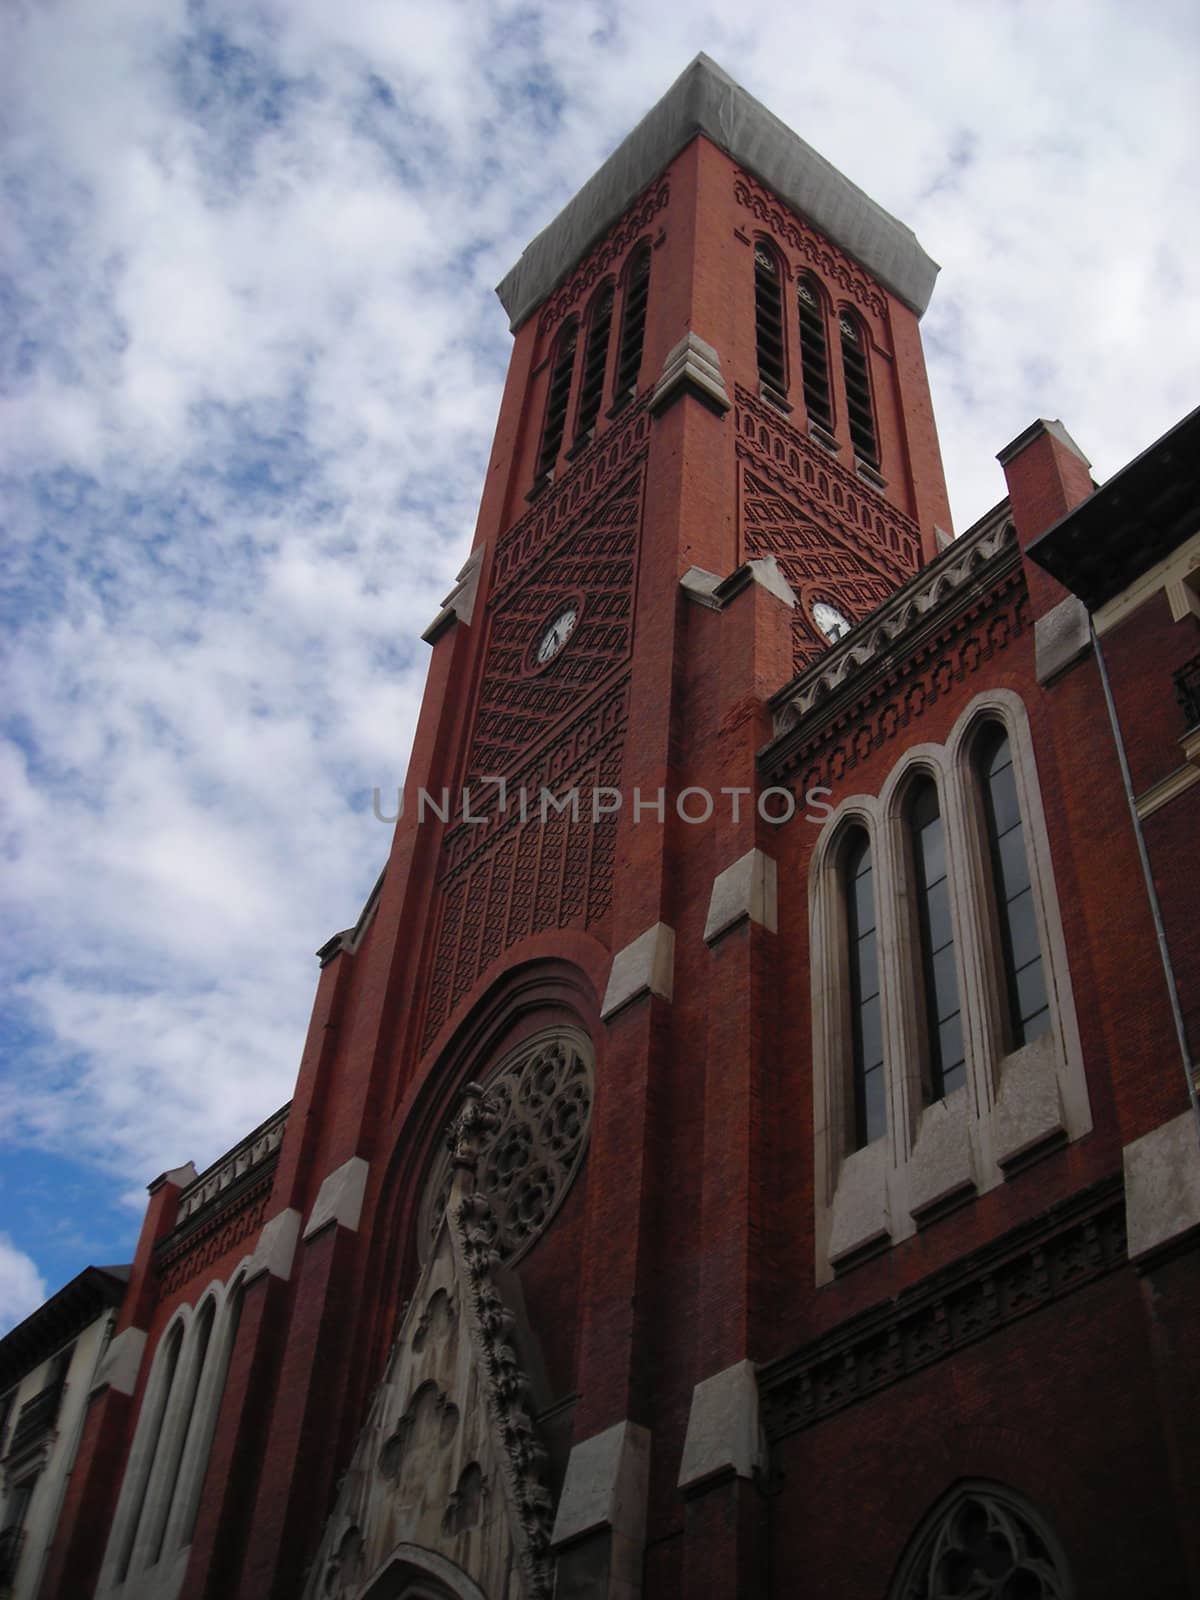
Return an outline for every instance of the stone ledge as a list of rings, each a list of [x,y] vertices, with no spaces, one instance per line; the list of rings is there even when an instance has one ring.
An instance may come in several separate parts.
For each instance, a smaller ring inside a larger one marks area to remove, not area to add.
[[[1073,595],[1068,595],[1048,612],[1037,618],[1034,625],[1035,669],[1038,682],[1043,685],[1059,675],[1091,649],[1089,614],[1082,601]]]
[[[330,1223],[345,1227],[352,1232],[357,1232],[370,1164],[356,1155],[326,1176],[319,1191],[303,1235],[306,1242]]]
[[[147,1337],[146,1331],[130,1326],[111,1340],[98,1365],[91,1386],[92,1394],[105,1387],[124,1395],[132,1395],[136,1386]]]
[[[644,1546],[647,1508],[651,1436],[647,1429],[627,1419],[572,1447],[551,1541],[556,1548],[598,1530],[611,1529],[637,1546]]]
[[[729,410],[732,404],[725,386],[718,351],[690,330],[668,354],[661,374],[651,397],[650,406],[652,414],[657,414],[682,393],[691,390],[720,414]]]
[[[264,1272],[283,1281],[290,1279],[296,1245],[299,1239],[301,1219],[300,1212],[294,1208],[288,1208],[267,1221],[262,1227],[254,1253],[247,1271],[246,1282],[250,1281]]]
[[[828,1259],[831,1266],[844,1269],[873,1248],[882,1248],[890,1241],[891,1230],[887,1191],[888,1139],[881,1138],[843,1158],[831,1207]]]
[[[775,860],[760,849],[753,848],[714,878],[704,933],[705,942],[711,945],[732,928],[747,919],[773,933],[777,931],[777,866]]]
[[[712,1479],[730,1473],[749,1480],[765,1461],[760,1425],[757,1381],[753,1363],[745,1359],[697,1384],[693,1391],[678,1483],[680,1490],[690,1490]]]
[[[1129,1258],[1139,1259],[1200,1229],[1200,1141],[1195,1114],[1190,1109],[1124,1147],[1123,1158]]]
[[[645,993],[655,994],[668,1001],[673,998],[674,930],[661,922],[656,924],[614,956],[601,1011],[602,1020],[607,1021],[620,1010]]]

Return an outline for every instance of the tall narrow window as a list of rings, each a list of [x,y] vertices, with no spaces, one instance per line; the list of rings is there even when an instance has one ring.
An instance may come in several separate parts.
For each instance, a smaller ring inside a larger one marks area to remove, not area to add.
[[[135,1497],[130,1507],[117,1553],[116,1570],[117,1582],[123,1582],[128,1574],[146,1506],[148,1492],[156,1471],[162,1468],[160,1458],[164,1423],[177,1374],[183,1338],[183,1327],[177,1324],[169,1336],[169,1342],[159,1358],[162,1362],[162,1370],[151,1375],[153,1388],[148,1390],[134,1445],[140,1445],[143,1426],[147,1433],[145,1453],[141,1457],[141,1474],[133,1493]],[[118,1505],[118,1515],[125,1509]]]
[[[855,830],[847,846],[843,865],[850,983],[850,1019],[853,1096],[853,1147],[858,1150],[886,1134],[887,1122],[882,1023],[872,858],[869,839],[863,831]]]
[[[963,1028],[956,969],[944,826],[940,813],[936,786],[930,778],[916,784],[909,802],[909,825],[911,830],[915,896],[918,922],[924,1005],[927,1028],[929,1068],[926,1090],[930,1100],[940,1100],[966,1082],[966,1069]]]
[[[844,311],[839,319],[850,434],[856,455],[873,468],[878,468],[878,455],[865,336],[857,320]]]
[[[548,478],[553,470],[563,441],[578,331],[577,322],[573,319],[562,329],[556,348],[550,379],[542,438],[535,480],[539,483]]]
[[[759,243],[754,249],[757,358],[761,384],[779,400],[786,396],[786,368],[781,269],[778,259],[766,245]]]
[[[1033,895],[1009,738],[1003,727],[990,722],[979,741],[976,752],[991,865],[994,898],[1004,969],[1006,1014],[1011,1046],[1014,1050],[1044,1033],[1049,1028],[1050,1014]]]
[[[820,290],[812,278],[802,277],[798,286],[798,299],[804,399],[809,418],[828,431],[832,430],[833,421],[824,306]]]
[[[614,295],[613,285],[609,283],[602,287],[592,304],[581,379],[576,431],[576,443],[582,442],[592,433],[599,412],[603,389],[611,327]]]
[[[650,270],[650,244],[642,243],[631,258],[626,275],[614,400],[614,410],[623,405],[635,394],[642,360]]]
[[[161,1491],[156,1508],[157,1520],[150,1564],[157,1562],[162,1554],[179,1481],[180,1472],[191,1437],[196,1415],[196,1404],[206,1361],[215,1317],[215,1304],[210,1298],[201,1311],[189,1342],[189,1360],[186,1375],[186,1389],[180,1398],[178,1419],[169,1443],[168,1459],[160,1463],[155,1461],[156,1474],[161,1474]]]

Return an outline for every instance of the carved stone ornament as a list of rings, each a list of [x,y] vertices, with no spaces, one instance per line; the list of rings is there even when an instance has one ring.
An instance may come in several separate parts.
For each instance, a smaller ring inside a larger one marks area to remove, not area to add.
[[[536,1434],[538,1399],[518,1353],[518,1320],[497,1283],[496,1220],[485,1194],[470,1192],[470,1145],[480,1131],[483,1106],[475,1089],[455,1124],[455,1153],[463,1159],[449,1217],[443,1216],[346,1471],[303,1593],[306,1600],[352,1600],[394,1567],[399,1550],[417,1568],[462,1581],[454,1592],[502,1596],[507,1600],[550,1600],[553,1578],[549,1547],[554,1505],[547,1481],[547,1456]]]
[[[476,1191],[488,1201],[489,1244],[501,1262],[510,1266],[532,1246],[565,1198],[585,1153],[593,1098],[592,1055],[587,1036],[575,1029],[557,1028],[540,1032],[505,1058],[483,1088],[469,1084],[447,1138],[447,1146],[427,1180],[420,1216],[420,1245],[426,1252],[436,1238],[446,1207],[456,1166],[473,1166]]]
[[[1034,1514],[1000,1490],[981,1485],[964,1485],[924,1534],[902,1568],[899,1579],[892,1591],[893,1600],[947,1600],[964,1595],[979,1600],[1005,1600],[1018,1596],[1028,1600],[1069,1600],[1071,1591],[1062,1558],[1055,1552],[1049,1532],[1036,1526]]]

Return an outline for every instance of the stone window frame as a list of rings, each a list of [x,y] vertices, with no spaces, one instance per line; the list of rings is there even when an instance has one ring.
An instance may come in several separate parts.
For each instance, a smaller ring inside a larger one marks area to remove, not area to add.
[[[1051,1580],[1051,1587],[1042,1591],[1064,1600],[1073,1600],[1076,1593],[1067,1552],[1057,1534],[1038,1506],[1010,1486],[989,1479],[959,1479],[925,1514],[909,1542],[887,1591],[889,1600],[909,1600],[914,1593],[926,1594],[930,1565],[938,1543],[966,1504],[973,1503],[1013,1536],[1008,1542],[1019,1548],[1027,1544],[1030,1533],[1042,1548],[1042,1557],[1036,1563]]]
[[[1028,717],[1020,695],[999,687],[977,695],[958,717],[944,745],[925,743],[907,749],[876,794],[844,797],[825,823],[809,864],[809,918],[813,1024],[814,1165],[816,1279],[819,1284],[936,1221],[944,1213],[1008,1180],[1030,1162],[1091,1130],[1092,1123],[1065,941]],[[924,1019],[922,980],[914,924],[905,807],[911,784],[922,773],[936,781],[944,823],[968,1068],[966,1082],[944,1099],[926,1105],[922,1085]],[[1003,725],[1012,751],[1051,1016],[1048,1032],[1013,1052],[1005,1048],[1004,966],[981,790],[974,759],[976,742],[988,722]],[[857,1151],[849,1149],[849,978],[841,863],[843,838],[856,825],[867,832],[875,865],[876,917],[888,1107],[888,1134]]]
[[[195,1303],[177,1307],[159,1338],[149,1373],[96,1590],[97,1600],[116,1600],[126,1593],[174,1595],[183,1579],[239,1318],[248,1260],[232,1274],[227,1285],[214,1279]],[[178,1340],[177,1357],[172,1367],[170,1346]],[[204,1322],[211,1315],[211,1323],[204,1338]]]

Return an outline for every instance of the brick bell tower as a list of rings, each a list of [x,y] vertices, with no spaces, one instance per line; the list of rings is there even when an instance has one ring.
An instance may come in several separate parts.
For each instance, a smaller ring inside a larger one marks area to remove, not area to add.
[[[701,55],[525,253],[498,289],[515,338],[471,556],[429,630],[430,670],[390,858],[357,925],[326,944],[314,1014],[254,1256],[243,1266],[235,1337],[180,1595],[360,1596],[408,1593],[489,1596],[750,1595],[766,1591],[753,1364],[775,1353],[774,1279],[772,1147],[809,1159],[770,1071],[777,1051],[797,1047],[770,1004],[782,972],[772,837],[787,794],[759,796],[754,759],[773,731],[768,699],[933,557],[950,522],[918,326],[937,271],[914,237]],[[127,1520],[125,1565],[137,1565],[136,1515],[96,1480],[92,1508]],[[66,1551],[64,1571],[80,1581],[103,1548],[99,1535]],[[150,1313],[137,1280],[128,1302],[154,1343],[173,1307]],[[173,1227],[171,1173],[156,1193],[156,1238]],[[99,1593],[123,1594],[114,1533]],[[101,1446],[125,1425],[94,1412]]]
[[[521,1593],[581,1596],[639,1593],[644,1570],[692,1595],[756,1593],[756,1438],[739,1436],[741,1392],[769,1339],[772,1263],[766,1244],[763,1150],[773,1118],[768,997],[778,968],[771,827],[756,806],[755,752],[772,734],[767,698],[934,556],[950,520],[918,328],[937,270],[912,236],[701,55],[527,251],[499,287],[515,340],[471,556],[426,636],[433,653],[401,820],[377,898],[355,930],[327,946],[321,996],[292,1118],[309,1131],[288,1141],[305,1216],[332,1180],[355,1180],[355,1232],[331,1228],[308,1239],[298,1294],[314,1321],[308,1338],[289,1338],[283,1386],[308,1398],[313,1428],[336,1416],[347,1449],[371,1386],[390,1363],[312,1571],[353,1594],[400,1542],[437,1549],[492,1596],[518,1572]],[[467,1394],[446,1376],[479,1305],[473,1352],[494,1364],[497,1317],[513,1330],[500,1362],[521,1373],[498,1439],[444,1470],[432,1443],[451,1411],[469,1432],[489,1379]],[[324,1514],[337,1453],[302,1488],[306,1426],[294,1430],[296,1482],[281,1526],[254,1518],[263,1567]],[[421,1439],[419,1470],[395,1469],[424,1508],[404,1535],[380,1477],[380,1441]],[[438,1153],[468,1081],[480,1083],[451,1165]],[[344,1330],[316,1325],[338,1282],[355,1312]],[[453,1314],[457,1282],[484,1286],[482,1300]],[[490,1278],[479,1261],[483,1236],[504,1241]],[[436,1236],[447,1191],[462,1220]],[[427,1355],[439,1332],[447,1347],[440,1366]],[[419,791],[450,808],[444,823]]]

